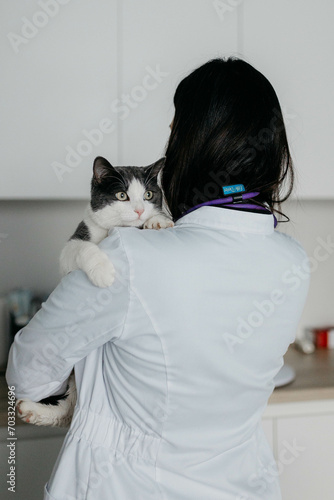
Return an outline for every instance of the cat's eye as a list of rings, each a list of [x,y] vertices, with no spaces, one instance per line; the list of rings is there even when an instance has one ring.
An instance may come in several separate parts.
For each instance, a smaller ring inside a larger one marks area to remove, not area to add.
[[[119,192],[115,194],[116,198],[120,201],[124,201],[128,200],[128,197],[126,193],[124,192]]]
[[[144,195],[144,199],[147,200],[151,200],[153,197],[153,192],[151,191],[146,191]]]

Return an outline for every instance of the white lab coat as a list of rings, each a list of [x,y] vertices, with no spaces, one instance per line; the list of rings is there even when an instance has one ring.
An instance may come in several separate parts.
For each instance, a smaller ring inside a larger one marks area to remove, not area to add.
[[[117,279],[109,289],[97,289],[80,270],[65,277],[30,323],[16,337],[10,352],[7,379],[9,385],[15,385],[17,398],[27,397],[36,401],[64,390],[68,377],[74,365],[78,394],[78,400],[73,420],[50,479],[45,488],[44,499],[67,500],[275,500],[281,499],[277,469],[261,426],[261,416],[274,387],[273,380],[283,363],[283,356],[294,337],[305,301],[309,284],[308,260],[304,250],[297,241],[275,230],[272,215],[210,207],[202,207],[180,219],[173,228],[158,231],[133,228],[115,228],[100,246],[111,258],[117,271]]]

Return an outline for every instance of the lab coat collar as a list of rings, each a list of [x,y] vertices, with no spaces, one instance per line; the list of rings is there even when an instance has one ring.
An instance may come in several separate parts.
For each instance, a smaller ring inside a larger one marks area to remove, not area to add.
[[[274,232],[274,219],[272,214],[250,212],[241,210],[237,210],[219,207],[203,206],[182,217],[175,222],[175,226],[198,225],[247,233],[264,234],[270,234]]]

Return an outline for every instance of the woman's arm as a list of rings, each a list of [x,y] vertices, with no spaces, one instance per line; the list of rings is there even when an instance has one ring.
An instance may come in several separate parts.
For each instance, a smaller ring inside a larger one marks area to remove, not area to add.
[[[116,278],[111,287],[102,289],[94,286],[82,271],[75,271],[66,276],[60,283],[27,326],[17,333],[10,351],[6,377],[9,386],[15,386],[16,399],[28,398],[37,401],[54,394],[66,391],[66,382],[74,365],[92,351],[107,342],[115,340],[121,336],[128,308],[130,291],[128,262],[118,230],[114,230],[112,234],[99,245],[111,259],[116,269]]]

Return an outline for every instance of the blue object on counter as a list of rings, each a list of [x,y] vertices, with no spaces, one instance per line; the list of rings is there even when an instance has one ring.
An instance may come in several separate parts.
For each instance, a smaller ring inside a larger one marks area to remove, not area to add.
[[[15,334],[25,326],[40,308],[42,303],[41,299],[33,296],[32,290],[23,288],[14,290],[7,295],[7,301],[9,310],[10,322],[10,336],[13,341]]]
[[[23,289],[18,289],[14,290],[8,294],[7,299],[10,312],[14,315],[15,318],[18,318],[22,316],[30,316],[30,310],[32,298],[32,291],[29,289],[25,289],[21,288]]]

